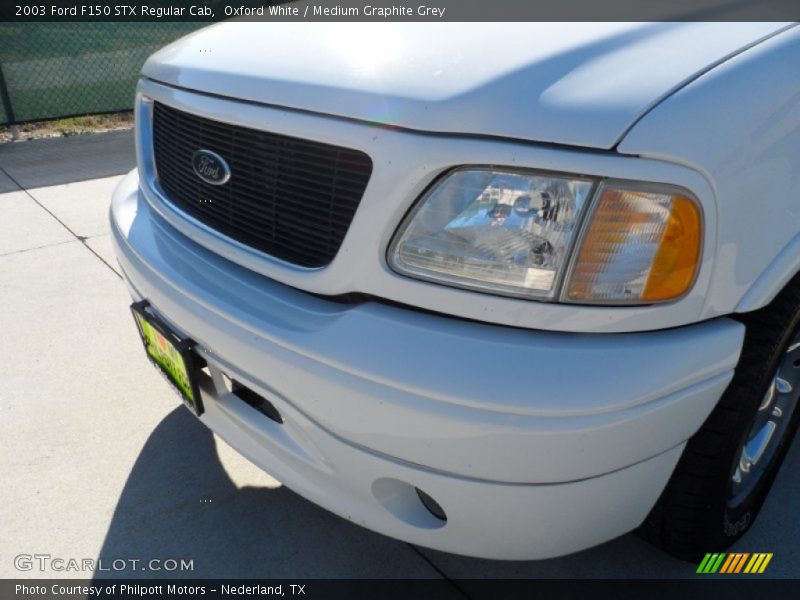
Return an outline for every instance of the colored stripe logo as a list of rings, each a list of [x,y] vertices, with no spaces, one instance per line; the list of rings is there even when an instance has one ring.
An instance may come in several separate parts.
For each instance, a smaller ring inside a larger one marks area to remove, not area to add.
[[[697,568],[696,573],[701,574],[737,574],[741,573],[752,574],[759,574],[764,573],[773,556],[773,553],[707,553]]]

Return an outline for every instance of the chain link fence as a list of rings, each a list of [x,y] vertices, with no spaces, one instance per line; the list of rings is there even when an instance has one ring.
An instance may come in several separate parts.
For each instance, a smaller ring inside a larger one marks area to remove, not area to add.
[[[0,23],[0,124],[7,125],[32,121],[127,110],[132,109],[134,90],[141,67],[148,56],[166,44],[202,26],[198,23]]]

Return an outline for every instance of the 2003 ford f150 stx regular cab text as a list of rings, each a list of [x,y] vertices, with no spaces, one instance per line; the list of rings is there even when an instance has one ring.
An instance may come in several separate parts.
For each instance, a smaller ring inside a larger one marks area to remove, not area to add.
[[[733,543],[751,527],[783,459],[797,424],[800,372],[800,27],[773,23],[535,24],[347,24],[225,23],[192,34],[155,54],[146,62],[136,96],[137,170],[125,177],[112,198],[111,223],[116,252],[134,300],[133,313],[147,352],[205,424],[252,461],[305,497],[361,526],[423,546],[479,557],[529,560],[570,553],[635,530],[671,554],[690,560]]]

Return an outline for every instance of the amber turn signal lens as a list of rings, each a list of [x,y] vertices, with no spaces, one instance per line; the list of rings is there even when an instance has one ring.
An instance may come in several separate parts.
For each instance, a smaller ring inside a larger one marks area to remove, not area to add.
[[[672,299],[681,296],[688,290],[694,279],[698,264],[701,245],[700,229],[701,221],[698,209],[694,202],[684,197],[674,197],[672,204],[672,208],[668,223],[665,229],[657,252],[649,273],[642,297],[646,301],[660,301]]]
[[[614,187],[607,187],[603,192],[582,242],[567,288],[567,298],[574,302],[597,302],[614,304],[652,303],[672,300],[686,293],[693,282],[699,265],[702,235],[702,220],[699,208],[695,201],[679,194]]]

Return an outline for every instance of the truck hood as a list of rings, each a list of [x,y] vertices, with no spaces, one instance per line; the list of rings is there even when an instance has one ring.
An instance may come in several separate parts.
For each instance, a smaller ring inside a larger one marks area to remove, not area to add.
[[[159,51],[144,64],[143,75],[159,82],[228,97],[429,132],[494,136],[605,149],[612,148],[643,113],[699,74],[787,26],[781,23],[514,23],[295,23],[225,22],[194,33]]]

